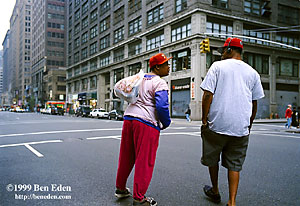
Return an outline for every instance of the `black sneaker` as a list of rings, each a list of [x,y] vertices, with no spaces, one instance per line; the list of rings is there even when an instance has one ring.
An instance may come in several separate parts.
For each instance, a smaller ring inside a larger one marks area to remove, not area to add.
[[[131,195],[130,190],[129,188],[124,189],[126,190],[122,190],[116,189],[115,194],[116,197],[119,198],[125,198],[130,196]]]
[[[206,184],[203,188],[203,190],[207,197],[208,196],[211,200],[211,201],[215,203],[219,203],[221,202],[221,198],[220,194],[216,194],[212,191],[212,187],[211,187],[207,185]]]
[[[134,199],[133,201],[133,205],[148,206],[157,206],[157,202],[153,199],[155,198],[150,197],[146,197],[141,201],[139,201]]]

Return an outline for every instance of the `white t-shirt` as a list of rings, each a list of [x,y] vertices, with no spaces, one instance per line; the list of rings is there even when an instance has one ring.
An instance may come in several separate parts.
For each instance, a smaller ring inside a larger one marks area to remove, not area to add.
[[[241,137],[249,134],[248,126],[250,125],[250,118],[252,114],[252,100],[257,100],[263,98],[264,94],[259,75],[251,66],[240,60],[232,59],[225,59],[227,60],[218,61],[212,64],[204,80],[200,86],[202,90],[206,90],[214,94],[212,102],[210,107],[208,119],[209,127],[214,132],[227,135]]]

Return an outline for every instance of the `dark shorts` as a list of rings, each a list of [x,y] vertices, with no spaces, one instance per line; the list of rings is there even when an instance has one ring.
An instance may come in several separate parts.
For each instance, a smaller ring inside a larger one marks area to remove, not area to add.
[[[201,127],[202,147],[202,154],[201,163],[206,166],[216,166],[220,160],[221,153],[222,155],[222,166],[230,170],[235,171],[241,171],[246,155],[248,144],[249,136],[239,137],[225,135],[214,132],[207,127],[205,128]]]

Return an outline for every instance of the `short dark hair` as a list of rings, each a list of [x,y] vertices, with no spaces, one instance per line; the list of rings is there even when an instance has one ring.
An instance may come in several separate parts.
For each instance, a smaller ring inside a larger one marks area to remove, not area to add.
[[[230,46],[231,49],[234,50],[240,54],[242,54],[242,50],[243,52],[242,48],[233,46]]]

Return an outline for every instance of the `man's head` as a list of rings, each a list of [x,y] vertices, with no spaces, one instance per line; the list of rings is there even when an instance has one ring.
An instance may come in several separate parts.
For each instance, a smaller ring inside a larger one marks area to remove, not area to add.
[[[239,60],[241,57],[241,56],[243,48],[243,41],[238,38],[234,38],[228,37],[230,38],[227,38],[223,46],[224,47],[219,48],[219,51],[222,55],[222,59],[238,58]]]
[[[292,108],[292,105],[290,104],[289,103],[288,108]]]
[[[170,68],[168,62],[168,60],[172,58],[173,57],[168,58],[162,53],[158,53],[150,58],[149,62],[150,70],[156,74],[162,77],[163,76],[167,76],[169,74],[169,70]]]

